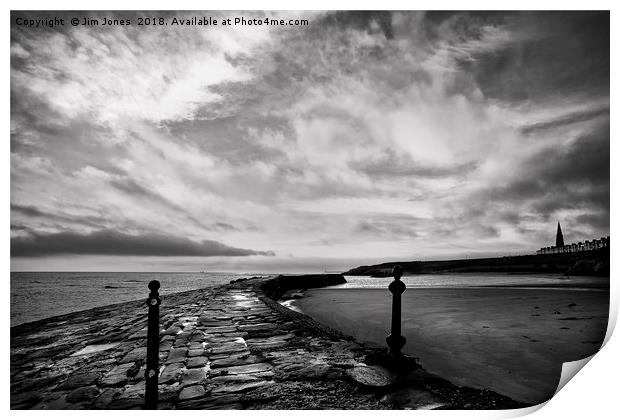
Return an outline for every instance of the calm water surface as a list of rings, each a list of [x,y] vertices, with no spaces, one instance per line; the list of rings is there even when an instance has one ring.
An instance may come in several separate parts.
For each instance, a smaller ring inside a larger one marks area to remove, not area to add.
[[[10,282],[11,306],[11,326],[54,316],[111,304],[146,298],[148,291],[147,284],[152,280],[158,280],[161,284],[160,293],[163,297],[167,294],[225,284],[236,278],[253,276],[253,274],[217,273],[127,273],[103,272],[12,272]]]
[[[591,287],[595,288],[604,287],[609,287],[609,277],[577,276],[568,277],[564,275],[552,274],[521,274],[499,273],[448,273],[446,274],[426,274],[405,276],[401,278],[408,288],[464,287],[479,286],[544,286]],[[348,283],[330,287],[334,288],[387,288],[393,278],[375,278],[367,276],[345,276]]]

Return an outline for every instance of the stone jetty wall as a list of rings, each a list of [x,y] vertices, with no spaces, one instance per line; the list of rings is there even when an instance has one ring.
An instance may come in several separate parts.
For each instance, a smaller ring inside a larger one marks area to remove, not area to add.
[[[260,289],[269,297],[275,300],[281,299],[285,292],[294,289],[299,290],[303,290],[311,288],[319,288],[347,283],[346,280],[342,274],[317,274],[313,275],[280,275],[260,283]]]
[[[332,277],[315,281],[282,278],[245,280],[229,285],[166,295],[164,281],[161,290],[159,363],[159,409],[309,409],[470,408],[509,408],[521,405],[491,392],[457,387],[427,373],[419,366],[409,369],[397,369],[382,362],[382,349],[373,349],[325,329],[301,314],[294,315],[273,300],[282,289],[334,281]],[[140,409],[144,401],[147,309],[144,301],[133,301],[55,317],[11,328],[11,409]]]

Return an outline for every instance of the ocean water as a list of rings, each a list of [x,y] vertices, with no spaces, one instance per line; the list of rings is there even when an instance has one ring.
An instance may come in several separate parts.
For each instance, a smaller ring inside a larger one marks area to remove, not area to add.
[[[12,272],[10,279],[10,308],[11,326],[86,309],[140,299],[146,299],[149,292],[147,285],[152,280],[157,280],[161,283],[160,294],[163,297],[168,294],[229,283],[233,279],[254,276],[254,274],[216,273],[151,273],[89,272]]]
[[[445,274],[427,274],[404,276],[401,279],[408,288],[464,287],[481,286],[536,286],[590,288],[602,288],[609,287],[609,277],[580,276],[569,276],[554,274],[523,274],[501,273],[447,273]],[[329,288],[387,288],[393,278],[375,278],[367,276],[345,276],[347,283],[341,285],[333,286]]]

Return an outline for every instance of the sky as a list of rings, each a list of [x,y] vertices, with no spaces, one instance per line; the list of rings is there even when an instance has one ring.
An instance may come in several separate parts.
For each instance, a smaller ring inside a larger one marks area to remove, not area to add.
[[[136,26],[140,13],[13,12],[11,19],[11,267],[14,271],[166,271],[323,272],[379,262],[525,254],[554,243],[557,221],[561,222],[566,243],[609,235],[610,211],[609,14],[584,12],[191,12],[159,14],[167,19],[197,16],[308,19],[308,26]],[[29,28],[16,24],[16,19],[53,17],[130,18],[131,26],[65,26]]]

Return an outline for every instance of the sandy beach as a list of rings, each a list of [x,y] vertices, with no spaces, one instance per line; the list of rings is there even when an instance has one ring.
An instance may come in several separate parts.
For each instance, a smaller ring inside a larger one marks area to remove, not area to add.
[[[548,288],[473,288],[409,289],[403,294],[403,333],[407,340],[403,352],[419,358],[425,369],[458,385],[489,389],[522,402],[535,404],[546,400],[552,396],[558,384],[563,362],[581,359],[595,353],[600,347],[606,332],[609,300],[609,290],[560,289]],[[319,321],[363,342],[384,345],[389,328],[391,296],[386,289],[322,289],[306,291],[304,298],[293,303],[298,309]]]

